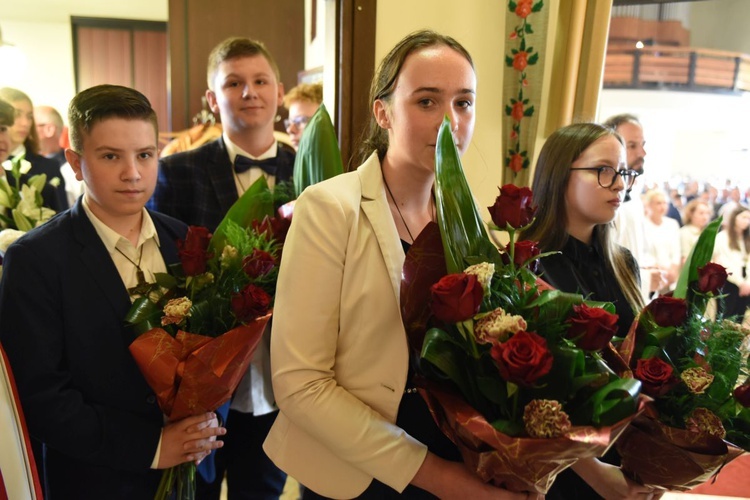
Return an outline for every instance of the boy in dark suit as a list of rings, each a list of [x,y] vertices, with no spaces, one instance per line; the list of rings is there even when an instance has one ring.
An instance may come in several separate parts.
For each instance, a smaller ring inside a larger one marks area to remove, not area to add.
[[[71,147],[65,154],[78,179],[86,183],[86,193],[69,209],[19,239],[6,252],[0,292],[0,337],[15,374],[31,437],[46,444],[44,464],[48,499],[126,498],[131,499],[153,499],[160,477],[159,469],[201,459],[223,444],[214,437],[225,433],[212,412],[166,424],[154,396],[127,349],[135,335],[123,322],[141,280],[153,281],[153,273],[166,271],[167,265],[178,261],[175,239],[184,237],[187,227],[181,222],[143,208],[155,188],[157,172],[157,126],[155,114],[145,96],[129,88],[102,84],[79,93],[71,102],[69,112]]]
[[[209,56],[207,73],[208,87],[206,97],[212,111],[220,117],[223,127],[223,137],[196,149],[162,158],[157,186],[148,206],[192,225],[202,225],[214,230],[235,201],[262,174],[271,186],[291,179],[295,155],[293,149],[276,141],[274,135],[275,118],[284,95],[278,67],[270,53],[262,43],[245,38],[228,38],[215,47]],[[262,444],[278,412],[272,392],[268,334],[256,351],[249,370],[236,391],[226,423],[228,431],[224,448],[215,454],[218,479],[212,484],[198,484],[201,498],[219,499],[221,480],[226,469],[229,498],[279,498],[287,476],[269,460],[262,449]]]

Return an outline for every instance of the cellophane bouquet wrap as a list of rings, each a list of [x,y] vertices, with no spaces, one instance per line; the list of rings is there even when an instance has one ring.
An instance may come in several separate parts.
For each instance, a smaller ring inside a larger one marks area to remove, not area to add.
[[[672,490],[687,490],[710,479],[726,463],[750,448],[750,383],[748,379],[748,330],[734,322],[743,318],[723,318],[720,305],[717,318],[711,319],[705,315],[708,300],[717,299],[721,304],[721,290],[727,279],[726,269],[710,261],[713,251],[714,240],[721,223],[720,219],[705,227],[685,264],[672,295],[658,297],[646,306],[636,319],[620,349],[621,354],[631,367],[635,377],[642,381],[644,392],[653,398],[647,409],[626,431],[616,446],[622,458],[622,468],[629,476],[644,484]]]
[[[401,299],[403,316],[411,348],[420,358],[420,390],[441,430],[459,447],[465,463],[484,480],[511,490],[546,493],[557,474],[580,459],[603,455],[639,410],[640,382],[628,377],[627,367],[609,343],[617,328],[613,304],[585,300],[582,296],[553,290],[533,273],[540,252],[534,241],[516,241],[516,233],[533,221],[535,207],[531,207],[531,190],[505,185],[491,210],[492,228],[508,231],[510,243],[499,251],[492,243],[473,202],[446,119],[438,137],[435,190],[438,224],[428,225],[409,250],[404,267]]]
[[[130,351],[148,383],[155,393],[161,409],[168,420],[173,421],[215,410],[229,399],[245,373],[271,317],[280,254],[289,221],[280,217],[272,217],[274,200],[265,180],[261,177],[234,205],[212,236],[206,228],[190,226],[185,241],[178,241],[180,263],[170,266],[169,273],[156,273],[156,281],[133,305],[126,318],[139,335],[130,346]],[[194,499],[195,494],[195,464],[190,462],[165,470],[156,498]]]

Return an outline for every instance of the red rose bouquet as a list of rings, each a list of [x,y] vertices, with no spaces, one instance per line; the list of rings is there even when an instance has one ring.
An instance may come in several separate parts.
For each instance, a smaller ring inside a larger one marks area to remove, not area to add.
[[[429,225],[411,246],[404,267],[402,289],[402,313],[412,349],[419,353],[421,374],[424,379],[421,390],[440,428],[459,448],[466,464],[484,480],[515,491],[545,493],[558,473],[582,458],[602,456],[637,412],[640,383],[632,378],[622,378],[617,374],[628,369],[608,343],[615,333],[617,317],[611,304],[584,300],[583,296],[555,291],[539,280],[532,270],[537,259],[543,256],[534,242],[515,240],[516,231],[529,224],[534,216],[530,189],[509,185],[501,188],[501,195],[490,209],[494,228],[508,231],[511,240],[501,253],[491,242],[476,209],[461,168],[447,121],[438,135],[435,193],[439,225]]]
[[[747,354],[741,348],[747,331],[734,322],[721,318],[713,321],[704,315],[708,300],[716,297],[721,300],[720,291],[727,278],[727,272],[721,265],[708,262],[712,254],[714,239],[721,220],[712,223],[703,231],[684,267],[672,296],[661,296],[652,301],[639,315],[621,347],[621,352],[633,369],[635,377],[642,381],[643,391],[654,399],[644,414],[629,427],[617,444],[624,471],[639,482],[668,489],[686,490],[704,482],[719,471],[722,466],[745,450],[750,450],[750,382],[746,381],[748,373]]]
[[[271,193],[262,177],[245,194],[230,211],[213,236],[206,228],[191,226],[184,241],[177,241],[180,263],[170,266],[170,273],[156,274],[156,280],[133,305],[126,319],[140,335],[130,346],[130,350],[144,376],[156,395],[161,409],[170,421],[215,410],[229,399],[245,373],[270,319],[281,248],[289,221],[270,217],[273,205]],[[167,498],[174,493],[180,498],[195,498],[195,464],[190,462],[165,471],[156,498]],[[259,217],[247,222],[249,216]]]

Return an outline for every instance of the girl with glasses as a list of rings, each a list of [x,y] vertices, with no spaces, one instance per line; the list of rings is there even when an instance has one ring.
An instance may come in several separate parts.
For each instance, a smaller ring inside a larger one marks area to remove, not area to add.
[[[594,300],[613,302],[618,316],[618,336],[625,336],[636,314],[643,306],[638,280],[638,266],[629,251],[615,243],[612,222],[625,194],[635,179],[635,174],[627,169],[625,148],[621,137],[612,129],[593,123],[579,123],[560,128],[548,138],[539,154],[532,186],[534,202],[538,207],[536,217],[529,228],[520,235],[522,239],[537,241],[541,252],[557,251],[561,252],[541,259],[540,272],[543,279],[561,291],[583,294]],[[585,459],[560,474],[545,498],[550,499],[567,499],[600,498],[615,499],[656,498],[649,489],[626,479],[618,467],[593,459]]]

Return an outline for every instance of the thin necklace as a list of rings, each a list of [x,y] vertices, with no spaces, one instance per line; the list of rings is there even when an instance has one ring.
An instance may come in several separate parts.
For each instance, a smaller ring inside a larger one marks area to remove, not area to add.
[[[397,202],[394,197],[386,180],[383,174],[383,180],[388,193],[393,201],[398,214],[408,234],[411,239],[411,243],[413,244],[414,238],[400,210]]]
[[[129,258],[126,254],[116,247],[115,250],[121,254],[125,258],[136,267],[137,286],[128,288],[128,292],[132,295],[144,295],[150,291],[152,285],[146,282],[144,273],[140,266],[142,260],[145,243],[141,245],[138,263]]]

